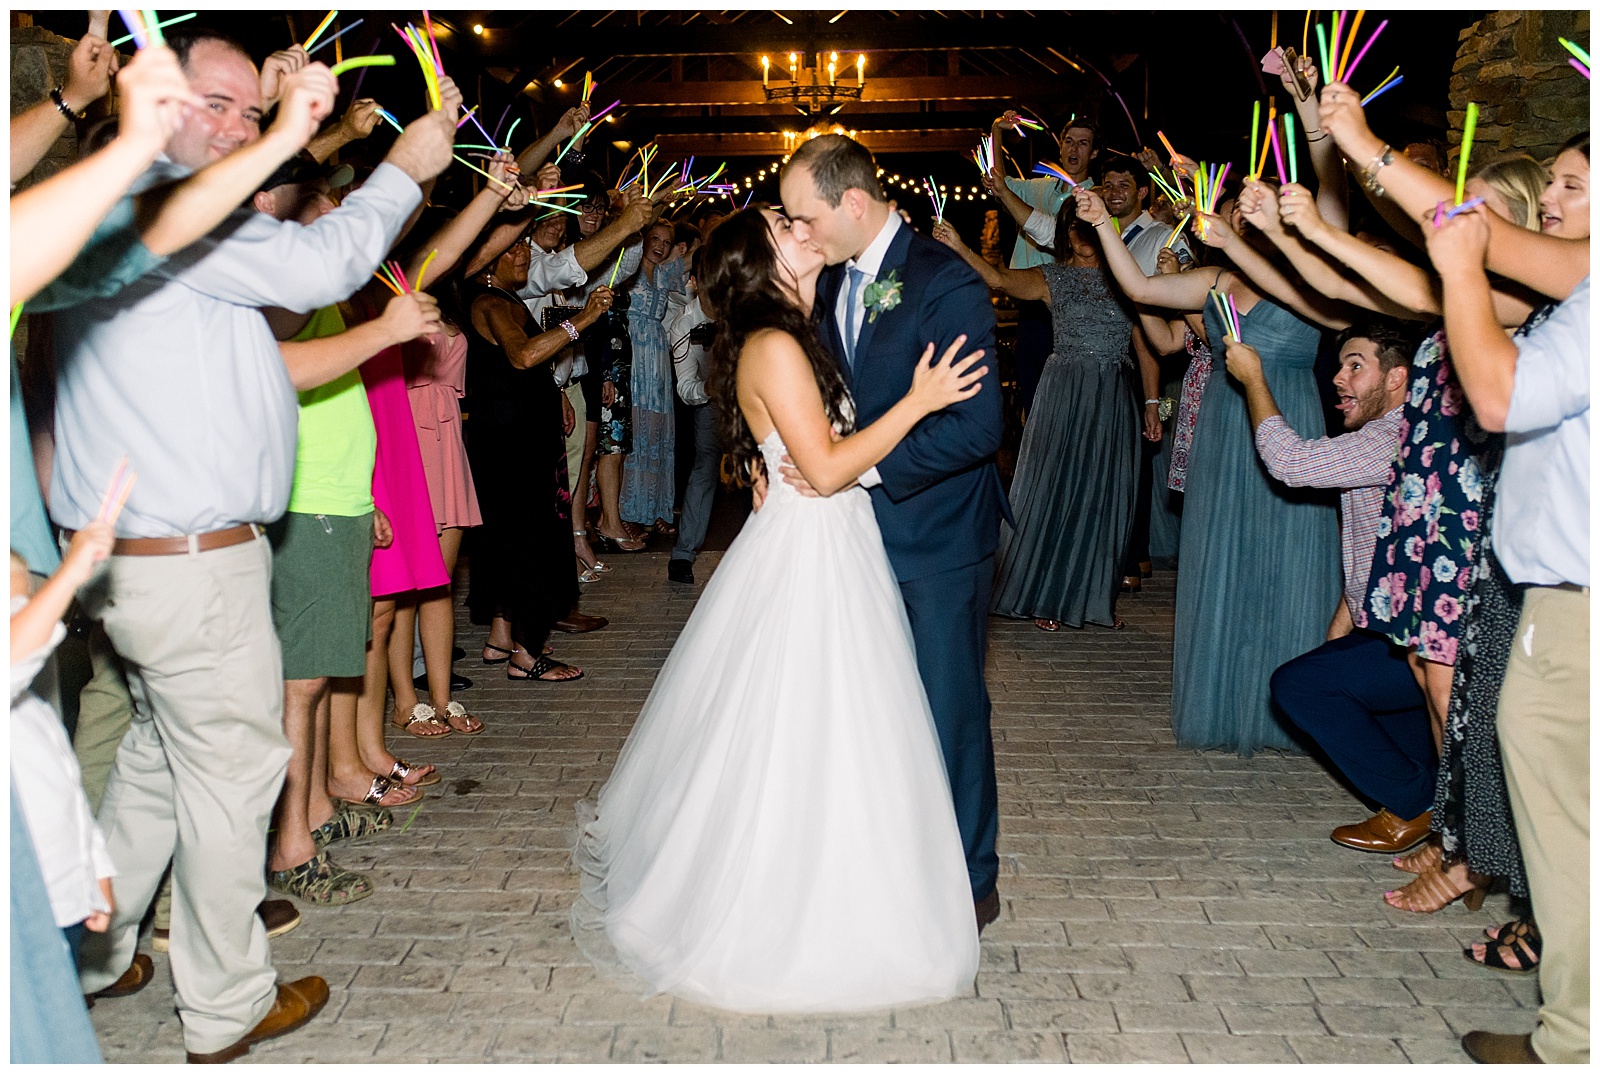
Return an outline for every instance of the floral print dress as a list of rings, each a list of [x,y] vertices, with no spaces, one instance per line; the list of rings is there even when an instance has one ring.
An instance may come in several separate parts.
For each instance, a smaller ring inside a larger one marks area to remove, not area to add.
[[[1450,362],[1443,330],[1424,341],[1413,360],[1411,387],[1404,406],[1403,431],[1392,482],[1386,497],[1387,514],[1380,520],[1367,603],[1358,623],[1435,663],[1455,665],[1462,624],[1463,603],[1471,586],[1483,538],[1482,515],[1485,491],[1497,471],[1505,437],[1485,431],[1475,419]]]

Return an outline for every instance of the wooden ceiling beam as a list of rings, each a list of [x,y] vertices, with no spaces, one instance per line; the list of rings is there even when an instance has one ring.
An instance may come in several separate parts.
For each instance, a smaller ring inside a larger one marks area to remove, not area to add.
[[[876,78],[868,77],[862,99],[868,102],[1016,100],[1060,97],[1082,92],[1085,84],[1081,77],[1017,77],[991,76]],[[690,107],[768,104],[760,80],[743,81],[606,83],[604,95],[619,98],[628,107],[657,106]],[[785,106],[773,101],[769,106],[778,111]]]
[[[736,134],[681,134],[663,135],[655,139],[662,159],[681,159],[693,154],[712,157],[781,156],[788,152],[787,143],[781,135],[764,133],[740,133]],[[969,130],[917,131],[881,131],[857,130],[857,139],[876,154],[943,152],[969,153],[983,132],[974,128]]]

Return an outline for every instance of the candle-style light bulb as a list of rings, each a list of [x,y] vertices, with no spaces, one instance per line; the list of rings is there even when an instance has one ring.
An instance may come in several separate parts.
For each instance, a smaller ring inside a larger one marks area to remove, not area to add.
[[[763,85],[764,89],[768,88],[770,71],[770,56],[762,55],[763,79]]]
[[[858,80],[858,88],[864,85],[864,54],[858,54],[856,63]]]
[[[791,82],[797,81],[797,54],[792,51],[789,55],[789,66],[791,78]]]
[[[828,67],[830,87],[836,83],[836,60],[831,58]]]

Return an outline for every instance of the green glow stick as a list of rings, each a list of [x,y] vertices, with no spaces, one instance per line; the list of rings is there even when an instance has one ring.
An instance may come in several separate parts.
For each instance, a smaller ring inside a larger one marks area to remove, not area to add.
[[[190,12],[190,13],[165,20],[155,24],[152,29],[159,30],[169,26],[196,18],[200,12]],[[110,42],[111,47],[115,48],[134,40],[134,35],[129,34]]]
[[[1295,118],[1292,112],[1286,112],[1283,117],[1284,127],[1284,138],[1288,152],[1289,170],[1289,182],[1298,184],[1297,165],[1297,153],[1295,141]]]
[[[1463,131],[1461,151],[1458,163],[1458,171],[1455,190],[1455,205],[1460,205],[1464,197],[1464,189],[1468,168],[1468,164],[1478,118],[1478,106],[1474,103],[1468,102]]]
[[[1319,54],[1323,70],[1324,85],[1331,80],[1329,67],[1327,35],[1325,29],[1319,21],[1316,26],[1316,31],[1319,47]]]
[[[1252,159],[1254,158],[1259,135],[1260,107],[1260,101],[1256,100],[1253,106],[1252,129],[1249,152]]]
[[[12,308],[10,316],[10,336],[7,338],[13,337],[20,320],[23,311],[24,303],[19,302]]]
[[[346,72],[356,68],[379,66],[393,66],[397,62],[393,55],[371,55],[367,56],[349,58],[333,66],[329,72],[336,78]]]
[[[1558,38],[1558,42],[1575,57],[1587,67],[1593,67],[1588,52],[1576,44],[1564,38]]]

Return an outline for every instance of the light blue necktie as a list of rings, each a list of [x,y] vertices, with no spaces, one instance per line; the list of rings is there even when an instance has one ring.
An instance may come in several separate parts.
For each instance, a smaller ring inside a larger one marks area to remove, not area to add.
[[[856,266],[848,266],[847,271],[850,278],[850,286],[846,310],[845,337],[845,345],[847,360],[853,370],[855,359],[855,347],[857,340],[857,330],[856,306],[862,282],[866,274]]]

